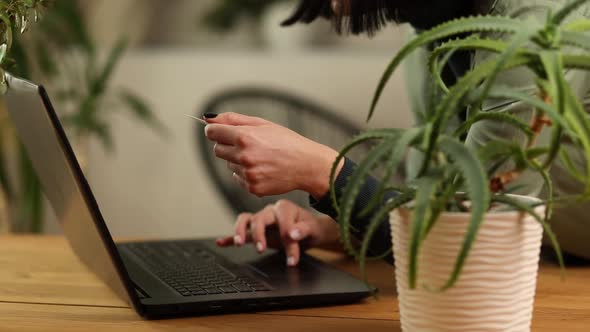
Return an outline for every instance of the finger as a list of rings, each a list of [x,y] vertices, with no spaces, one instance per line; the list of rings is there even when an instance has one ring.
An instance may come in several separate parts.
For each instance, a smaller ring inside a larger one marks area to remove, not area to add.
[[[249,116],[237,113],[231,112],[226,112],[218,115],[212,118],[206,118],[206,121],[210,123],[223,124],[235,126],[251,125],[252,126],[260,125],[269,123],[268,121],[261,118]]]
[[[244,179],[246,178],[244,167],[243,167],[238,164],[232,163],[233,162],[228,162],[227,165],[228,169],[232,172],[236,174],[239,178]]]
[[[216,245],[221,247],[225,247],[232,246],[234,243],[234,238],[233,236],[229,236],[227,237],[223,237],[216,240]]]
[[[246,242],[246,237],[248,228],[251,221],[252,213],[241,213],[238,217],[234,227],[234,244],[238,246],[243,246]]]
[[[275,204],[273,211],[279,225],[281,238],[286,253],[288,266],[295,266],[299,263],[300,255],[300,247],[298,241],[292,240],[289,234],[289,230],[292,230],[296,222],[299,209],[295,204],[285,200],[281,200]]]
[[[301,241],[305,240],[312,235],[312,231],[310,223],[304,222],[300,220],[298,220],[288,231],[289,238],[294,241]]]
[[[300,260],[300,247],[299,242],[288,239],[285,243],[285,251],[287,259],[286,263],[288,267],[293,267],[298,265]]]
[[[276,223],[275,215],[273,211],[273,205],[268,206],[252,217],[251,227],[251,231],[252,239],[255,244],[257,250],[261,253],[265,251],[268,246],[266,238],[266,226]]]
[[[235,236],[226,236],[228,237],[223,237],[219,238],[215,241],[217,246],[221,247],[225,247],[234,246],[235,244]],[[252,242],[252,238],[250,234],[247,234],[245,243]]]
[[[244,189],[244,190],[249,191],[249,185],[247,181],[234,172],[232,175],[233,180]]]
[[[220,143],[216,143],[213,149],[215,156],[226,161],[234,163],[239,164],[239,155],[240,151],[238,147],[231,145],[227,145]]]
[[[210,124],[205,127],[205,134],[208,139],[215,142],[227,145],[236,145],[240,132],[240,127],[222,124]]]

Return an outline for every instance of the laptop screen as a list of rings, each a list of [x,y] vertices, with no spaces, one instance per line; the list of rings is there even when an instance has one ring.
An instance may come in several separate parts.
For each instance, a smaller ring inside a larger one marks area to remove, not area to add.
[[[121,298],[139,309],[138,301],[126,270],[100,212],[97,204],[70,145],[66,135],[52,106],[45,89],[30,82],[6,74],[9,89],[4,97],[7,108],[18,135],[39,178],[45,193],[51,204],[72,249],[83,263],[98,276]]]

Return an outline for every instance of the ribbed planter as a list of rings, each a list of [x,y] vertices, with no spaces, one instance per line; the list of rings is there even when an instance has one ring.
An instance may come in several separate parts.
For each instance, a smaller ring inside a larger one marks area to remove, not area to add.
[[[541,225],[529,215],[516,212],[490,213],[486,216],[459,280],[454,287],[443,292],[432,291],[443,286],[451,274],[469,222],[470,215],[466,213],[446,213],[441,216],[422,245],[419,256],[418,279],[417,288],[412,290],[408,286],[408,259],[411,224],[409,211],[400,209],[392,212],[390,220],[392,225],[393,246],[395,258],[396,279],[400,308],[402,330],[408,332],[421,331],[530,331],[543,230]],[[536,212],[544,214],[544,207],[537,207]]]

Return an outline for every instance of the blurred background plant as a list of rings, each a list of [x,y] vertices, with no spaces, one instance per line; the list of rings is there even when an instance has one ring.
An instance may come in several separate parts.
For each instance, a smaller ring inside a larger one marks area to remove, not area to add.
[[[110,86],[110,80],[126,48],[125,38],[120,37],[105,56],[99,51],[86,27],[80,4],[77,0],[1,0],[0,5],[0,37],[4,42],[0,45],[1,67],[18,76],[42,83],[48,87],[70,138],[80,148],[88,138],[98,138],[107,151],[112,151],[114,146],[109,119],[109,113],[125,111],[162,134],[166,133],[164,126],[157,120],[147,103],[139,96],[127,89],[115,89]],[[5,111],[0,124],[0,184],[2,191],[5,223],[12,232],[43,232],[44,219],[44,200],[40,184],[22,146],[16,140]],[[17,30],[22,34],[12,34]],[[38,20],[37,24],[29,24]],[[22,35],[29,28],[29,32]]]

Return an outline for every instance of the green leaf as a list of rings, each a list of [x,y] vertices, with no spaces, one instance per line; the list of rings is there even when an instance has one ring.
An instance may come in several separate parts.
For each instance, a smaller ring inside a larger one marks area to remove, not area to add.
[[[404,59],[417,48],[448,37],[464,33],[475,32],[496,32],[513,33],[526,28],[523,21],[506,17],[492,16],[480,16],[476,17],[461,18],[444,23],[428,31],[421,33],[415,38],[400,50],[387,67],[379,83],[373,98],[367,119],[370,120],[378,103],[383,91],[394,72]]]
[[[509,156],[502,156],[501,158],[497,158],[497,159],[487,170],[487,174],[489,178],[493,177],[503,165],[511,159],[511,156],[507,155]]]
[[[440,214],[445,210],[449,203],[455,196],[463,184],[462,178],[457,177],[457,172],[453,171],[452,175],[448,177],[453,180],[452,182],[443,184],[442,193],[438,197],[433,203],[431,216],[428,222],[426,227],[425,236],[428,236],[431,230],[436,223]]]
[[[416,194],[415,190],[410,190],[405,192],[399,192],[399,194],[381,206],[379,208],[372,217],[368,225],[362,242],[359,256],[359,260],[361,275],[366,283],[366,274],[365,269],[368,251],[370,245],[373,237],[379,226],[386,218],[388,213],[413,200]],[[389,249],[387,252],[375,258],[377,259],[381,259],[392,252]]]
[[[590,124],[588,115],[573,91],[572,91],[570,86],[566,84],[564,87],[566,96],[566,101],[569,111],[565,113],[565,117],[575,133],[580,142],[579,147],[581,147],[584,153],[584,157],[586,158],[585,195],[590,195],[590,171]]]
[[[549,91],[553,104],[557,105],[557,111],[562,115],[565,111],[565,98],[564,85],[566,84],[564,76],[564,67],[561,52],[553,50],[549,51],[540,51],[540,59],[545,71],[548,81],[552,83],[550,85],[553,91]]]
[[[495,140],[490,142],[489,142],[478,151],[479,157],[482,161],[489,161],[494,160],[501,156],[511,156],[516,153],[515,150],[521,149],[520,145],[516,142],[504,140]]]
[[[340,152],[333,164],[330,174],[330,197],[334,208],[337,213],[340,213],[339,201],[337,200],[336,189],[332,184],[334,184],[337,176],[336,172],[340,164],[346,156],[347,153],[355,147],[370,141],[391,138],[401,135],[404,131],[403,129],[398,129],[393,128],[389,129],[373,129],[359,135],[347,144]]]
[[[471,37],[470,38],[453,40],[445,43],[439,46],[432,51],[429,58],[428,65],[431,73],[435,78],[436,82],[440,85],[444,92],[448,92],[448,88],[442,79],[441,75],[441,71],[452,55],[455,52],[459,50],[476,50],[500,53],[504,51],[508,46],[504,41],[489,39],[483,39]],[[444,54],[445,58],[439,62],[438,58]]]
[[[488,142],[479,152],[480,159],[483,161],[492,161],[508,157],[514,161],[516,170],[523,170],[529,166],[529,161],[526,151],[518,143],[504,140],[498,140],[496,141]]]
[[[364,217],[378,205],[381,201],[386,188],[389,182],[401,163],[404,159],[408,148],[412,146],[415,141],[421,136],[424,131],[422,128],[414,128],[408,130],[401,135],[393,147],[391,152],[385,164],[386,166],[386,172],[383,177],[380,178],[379,186],[375,191],[375,193],[364,209],[360,212],[360,216]]]
[[[466,94],[473,90],[473,87],[478,86],[481,81],[490,75],[496,68],[497,63],[495,59],[491,59],[481,64],[465,75],[452,87],[450,91],[440,103],[436,111],[435,124],[436,128],[445,128],[448,119],[457,114],[461,108],[461,101],[465,98]],[[535,59],[528,55],[516,55],[509,60],[502,69],[506,70],[529,64]],[[483,100],[490,97],[482,94],[478,96]],[[438,133],[437,130],[432,133]],[[472,99],[470,102],[474,102]]]
[[[558,11],[556,12],[552,18],[551,22],[556,25],[560,25],[563,21],[577,9],[582,5],[587,2],[589,1],[587,0],[574,0],[564,6]]]
[[[578,170],[576,165],[574,164],[566,150],[567,149],[560,149],[559,155],[560,159],[568,172],[568,173],[578,181],[583,183],[585,180],[584,175]]]
[[[564,30],[574,32],[585,32],[589,30],[590,30],[590,19],[586,18],[580,18],[575,20],[574,20],[566,24],[561,28]]]
[[[9,53],[12,47],[13,37],[12,23],[8,17],[4,14],[0,14],[0,19],[4,24],[4,29],[7,31],[3,32],[5,40],[1,42],[7,46],[6,53]]]
[[[590,39],[587,34],[582,32],[568,31],[560,31],[560,37],[559,41],[560,46],[573,46],[587,50],[590,50]]]
[[[444,93],[448,93],[449,89],[442,77],[444,69],[450,60],[457,50],[453,49],[448,51],[441,60],[435,59],[431,66],[431,75],[433,75],[435,81]],[[432,106],[431,109],[435,109]],[[431,106],[433,105],[431,102]]]
[[[546,203],[546,207],[545,220],[550,220],[552,216],[553,212],[553,202],[554,190],[553,183],[549,174],[547,170],[535,160],[530,160],[531,167],[540,174],[544,181],[547,194],[546,194],[548,199]]]
[[[350,177],[343,191],[340,204],[341,208],[338,220],[340,224],[341,234],[341,239],[345,249],[349,254],[357,259],[360,257],[358,252],[354,247],[350,238],[352,214],[355,204],[356,199],[363,185],[366,183],[367,177],[370,173],[390,152],[396,141],[393,139],[386,139],[369,152],[366,157],[358,166]]]
[[[111,51],[102,70],[99,75],[96,79],[90,82],[90,96],[98,96],[104,93],[106,89],[108,83],[113,73],[115,68],[123,54],[126,48],[127,42],[124,40],[120,40],[111,50]]]
[[[32,79],[31,61],[22,44],[18,38],[13,40],[12,48],[10,50],[10,54],[11,58],[15,60],[15,67],[9,69],[13,74],[26,79]]]
[[[495,195],[492,199],[493,202],[505,204],[514,207],[518,211],[524,211],[530,215],[538,222],[542,225],[546,236],[548,237],[555,251],[560,266],[563,272],[565,270],[565,266],[561,249],[556,237],[548,221],[539,216],[530,205],[521,202],[516,199],[503,195]]]
[[[410,289],[415,289],[417,284],[418,272],[419,252],[425,237],[428,224],[428,220],[431,216],[431,208],[433,197],[435,194],[437,186],[441,182],[440,174],[421,176],[417,181],[417,190],[414,209],[412,215],[411,228],[408,269],[409,272],[408,279]]]
[[[130,91],[123,90],[120,95],[122,101],[133,113],[137,118],[150,126],[155,129],[162,134],[166,134],[167,131],[163,124],[156,118],[153,112],[146,102],[140,97]]]
[[[61,46],[81,48],[85,53],[90,54],[95,53],[95,47],[91,35],[83,21],[84,16],[81,11],[77,1],[73,0],[59,0],[54,2],[51,10],[41,23],[43,31],[54,39],[59,38],[61,42]]]
[[[496,59],[491,59],[479,65],[471,71],[463,76],[450,90],[448,94],[444,96],[443,100],[439,103],[432,121],[432,131],[426,142],[427,147],[426,149],[424,163],[420,171],[422,173],[427,170],[430,162],[434,153],[436,139],[445,128],[447,128],[447,124],[450,118],[458,113],[462,109],[461,105],[464,100],[466,95],[472,91],[476,86],[496,68]],[[507,62],[504,69],[510,69],[528,64],[535,59],[527,55],[517,55]],[[478,97],[484,100],[486,96],[482,96]]]
[[[583,54],[562,54],[562,59],[564,68],[569,69],[575,69],[590,70],[590,56]]]
[[[527,23],[523,29],[515,33],[508,46],[502,53],[498,55],[495,66],[488,75],[482,87],[482,98],[478,104],[481,105],[485,99],[489,94],[489,92],[495,83],[497,75],[501,72],[508,63],[508,62],[512,60],[516,54],[521,53],[521,47],[528,42],[537,31],[537,30],[529,28]],[[529,20],[528,22],[534,23]]]
[[[505,123],[518,129],[530,138],[533,134],[533,132],[528,124],[516,116],[506,112],[481,112],[483,113],[478,113],[474,116],[471,117],[466,121],[454,132],[453,136],[460,137],[464,134],[468,132],[475,123],[482,121],[489,121]]]
[[[537,97],[531,95],[510,87],[501,85],[496,85],[489,91],[489,98],[501,98],[510,99],[514,102],[520,102],[526,105],[529,105],[546,113],[554,123],[557,123],[564,128],[571,132],[571,129],[566,119],[556,110],[554,106],[546,103]]]
[[[462,270],[467,257],[475,240],[478,231],[490,203],[490,193],[486,173],[482,165],[476,155],[466,147],[458,140],[444,136],[441,138],[439,146],[441,151],[447,155],[452,160],[454,165],[459,169],[461,176],[464,180],[471,203],[471,219],[467,231],[464,242],[458,256],[453,272],[443,289],[447,289],[453,286],[457,281]]]
[[[50,54],[47,48],[46,42],[40,40],[36,40],[35,47],[35,54],[39,68],[42,73],[49,78],[51,78],[58,74],[57,65],[54,59]]]

